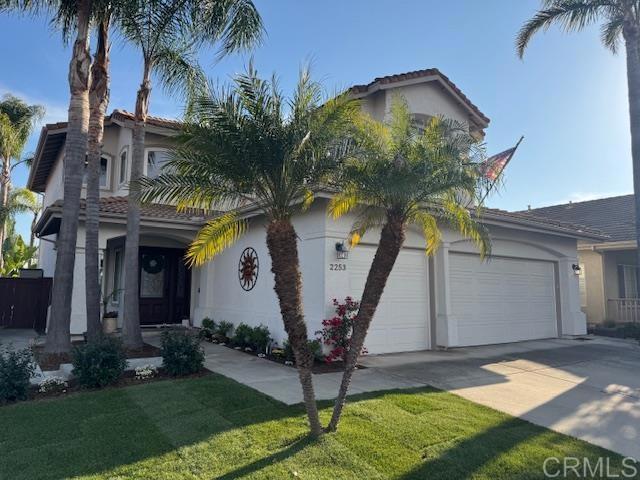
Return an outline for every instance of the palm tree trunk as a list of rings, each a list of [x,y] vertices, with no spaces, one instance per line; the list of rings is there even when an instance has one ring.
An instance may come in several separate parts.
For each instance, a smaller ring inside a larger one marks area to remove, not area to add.
[[[88,90],[91,60],[89,50],[89,0],[78,0],[76,35],[69,70],[70,99],[64,161],[64,201],[60,228],[57,239],[57,252],[52,295],[51,314],[48,327],[45,351],[51,353],[61,353],[70,351],[70,323],[79,212],[85,157],[86,157],[88,122],[89,117]]]
[[[637,25],[633,20],[633,14],[630,19],[625,20],[623,28],[623,35],[625,40],[629,103],[630,125],[632,148],[633,179],[635,203],[635,220],[637,247],[636,250],[636,264],[640,268],[640,44],[640,30]]]
[[[87,325],[87,339],[92,342],[101,336],[100,306],[99,255],[99,209],[100,165],[104,128],[104,120],[109,98],[109,48],[108,41],[109,19],[104,19],[98,26],[98,35],[95,56],[91,71],[91,84],[89,94],[90,112],[88,142],[87,190],[86,198],[85,241],[85,281]]]
[[[148,103],[151,90],[150,73],[150,66],[145,62],[143,81],[137,94],[135,113],[135,121],[133,131],[132,159],[128,200],[127,226],[124,263],[126,267],[126,271],[124,290],[123,335],[125,346],[129,348],[140,348],[143,344],[139,316],[139,245],[140,223],[140,205],[135,184],[143,176],[144,160],[145,128],[146,118],[148,114]]]
[[[336,431],[345,403],[351,379],[364,344],[365,339],[387,281],[401,249],[405,239],[405,226],[401,217],[388,214],[387,221],[382,230],[379,244],[367,277],[358,313],[355,319],[350,346],[345,363],[345,370],[335,403],[333,413],[326,431]]]
[[[3,156],[2,163],[2,167],[0,173],[0,212],[2,209],[7,207],[9,191],[10,171],[10,158],[7,156]],[[5,221],[6,223],[5,213],[0,213],[0,272],[2,270],[3,264],[3,255],[2,257],[5,229]]]
[[[312,435],[317,436],[322,433],[315,396],[312,378],[313,355],[308,346],[308,335],[302,307],[302,287],[297,246],[297,236],[294,228],[289,220],[276,220],[269,223],[267,227],[267,244],[272,263],[272,271],[274,275],[275,284],[274,288],[278,298],[284,326],[294,353],[296,364],[303,393],[304,402]]]

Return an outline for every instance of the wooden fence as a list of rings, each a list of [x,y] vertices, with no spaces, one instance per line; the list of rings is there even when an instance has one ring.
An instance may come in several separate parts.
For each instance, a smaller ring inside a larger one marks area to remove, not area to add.
[[[0,328],[26,328],[33,329],[39,332],[44,332],[46,326],[47,312],[50,302],[52,278],[0,278]]]

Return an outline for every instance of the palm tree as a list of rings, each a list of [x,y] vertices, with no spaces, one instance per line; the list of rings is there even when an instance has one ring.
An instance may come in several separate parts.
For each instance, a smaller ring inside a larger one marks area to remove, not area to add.
[[[466,206],[470,199],[476,199],[482,182],[478,168],[479,162],[483,157],[482,149],[468,132],[467,125],[434,117],[421,132],[412,120],[412,116],[404,99],[395,97],[392,104],[389,123],[380,123],[364,115],[357,124],[352,152],[339,171],[338,182],[342,192],[333,197],[329,206],[332,217],[337,218],[354,211],[357,215],[351,234],[351,243],[354,247],[363,235],[373,228],[381,228],[379,243],[366,280],[359,310],[355,319],[350,346],[345,358],[345,370],[330,422],[326,430],[336,431],[346,397],[352,375],[386,283],[404,243],[407,225],[416,224],[422,231],[426,241],[426,255],[432,255],[439,246],[441,234],[438,223],[443,222],[476,242],[483,256],[488,253],[489,243],[487,234],[483,226],[474,220]]]
[[[625,42],[629,107],[635,205],[636,240],[640,246],[640,0],[542,0],[542,9],[523,25],[516,39],[516,50],[521,59],[531,39],[538,31],[548,29],[552,24],[557,24],[567,31],[579,31],[596,22],[601,22],[601,38],[604,46],[616,55],[621,39]],[[640,267],[640,247],[636,252],[636,262]]]
[[[85,277],[87,328],[87,341],[95,341],[102,333],[100,316],[101,298],[99,274],[99,220],[100,166],[104,129],[104,121],[109,99],[109,33],[111,12],[109,7],[108,10],[97,15],[96,27],[97,31],[96,51],[91,69],[91,81],[89,95],[90,116],[89,120],[87,168],[85,222]]]
[[[301,72],[295,94],[287,101],[279,89],[275,78],[270,81],[261,80],[250,65],[248,72],[235,78],[234,88],[201,95],[192,101],[183,133],[176,139],[175,156],[168,164],[167,171],[154,180],[145,178],[140,181],[143,200],[159,200],[175,202],[182,208],[213,208],[223,206],[230,208],[226,213],[211,221],[199,232],[186,255],[192,265],[202,265],[231,245],[244,233],[248,224],[237,209],[248,204],[255,204],[267,218],[266,237],[283,323],[294,353],[311,430],[315,436],[322,432],[314,394],[311,369],[313,357],[308,345],[307,327],[304,318],[301,296],[301,278],[297,246],[297,235],[291,220],[294,215],[313,201],[312,187],[319,184],[335,167],[339,150],[331,148],[335,138],[349,125],[350,119],[359,108],[356,103],[342,96],[323,102],[319,85],[311,79],[306,69]]]
[[[0,208],[4,208],[8,205],[11,186],[11,173],[16,163],[11,162],[19,161],[26,143],[36,123],[44,114],[44,107],[37,105],[28,105],[20,99],[11,95],[5,95],[0,103],[0,159],[2,163],[0,171]],[[5,227],[4,223],[0,221],[0,268],[2,268],[2,249]]]
[[[69,351],[71,346],[70,337],[70,320],[80,200],[87,149],[87,138],[89,115],[89,101],[88,97],[91,60],[89,50],[89,37],[92,9],[101,4],[102,0],[0,0],[0,11],[26,11],[35,12],[44,11],[52,15],[54,21],[67,15],[69,11],[73,11],[75,37],[69,67],[69,84],[70,96],[64,158],[64,202],[61,223],[57,238],[57,248],[51,308],[45,349],[47,353],[55,354]]]
[[[220,41],[222,45],[221,55],[251,46],[261,39],[262,31],[262,22],[252,0],[132,0],[119,21],[121,31],[126,40],[136,46],[142,53],[143,75],[136,99],[130,180],[130,184],[135,184],[143,173],[144,161],[145,124],[148,114],[152,78],[154,74],[169,92],[192,91],[204,83],[194,55],[198,47],[206,43],[213,44]],[[127,227],[124,262],[127,266],[124,289],[123,326],[124,344],[130,348],[139,348],[143,345],[139,320],[139,257],[140,206],[134,190],[130,189],[128,200]]]
[[[41,208],[40,201],[35,193],[25,188],[18,188],[9,193],[6,205],[0,208],[0,223],[6,226],[6,234],[2,243],[3,251],[0,253],[5,260],[10,258],[10,264],[0,266],[0,275],[9,276],[16,276],[19,268],[23,268],[27,262],[31,266],[37,248],[34,244],[33,230],[31,233],[30,241],[28,247],[23,241],[20,235],[16,235],[14,231],[15,219],[15,215],[25,213],[31,213],[35,219]],[[4,251],[5,245],[9,250]]]

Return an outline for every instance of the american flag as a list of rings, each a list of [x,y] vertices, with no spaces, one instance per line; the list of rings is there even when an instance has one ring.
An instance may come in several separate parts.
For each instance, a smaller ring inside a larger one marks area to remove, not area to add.
[[[492,156],[480,164],[479,169],[479,173],[486,179],[492,182],[495,182],[509,162],[515,153],[522,140],[522,137],[515,146]]]

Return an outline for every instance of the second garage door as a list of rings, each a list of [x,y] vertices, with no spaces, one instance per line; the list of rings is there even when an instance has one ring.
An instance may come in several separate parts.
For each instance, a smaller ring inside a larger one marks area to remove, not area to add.
[[[429,313],[427,267],[425,251],[404,249],[400,254],[388,280],[365,343],[368,350],[371,354],[420,350],[428,348],[429,342]],[[357,299],[361,298],[366,279],[375,251],[373,247],[361,245],[351,251],[349,261],[349,279],[350,295]]]
[[[457,328],[459,346],[491,344],[555,337],[558,335],[555,293],[555,277],[553,262],[494,257],[487,262],[481,262],[477,255],[451,253],[450,258],[450,281],[452,316]]]

